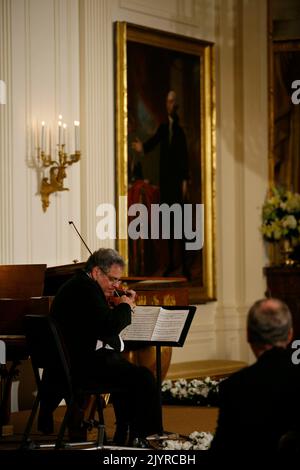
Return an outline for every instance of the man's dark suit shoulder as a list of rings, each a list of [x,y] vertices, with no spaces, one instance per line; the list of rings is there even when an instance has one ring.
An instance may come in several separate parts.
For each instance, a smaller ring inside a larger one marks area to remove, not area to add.
[[[268,351],[264,352],[262,356],[260,356],[256,362],[236,372],[220,383],[220,391],[230,389],[234,390],[241,386],[249,386],[253,383],[257,384],[260,382],[270,382],[270,377],[274,377],[274,379],[280,381],[280,377],[298,377],[300,380],[300,367],[297,367],[292,364],[290,351],[282,348],[273,348]]]

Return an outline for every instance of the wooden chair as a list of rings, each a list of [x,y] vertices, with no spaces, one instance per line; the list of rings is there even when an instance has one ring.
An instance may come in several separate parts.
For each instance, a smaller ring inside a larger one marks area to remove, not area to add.
[[[37,386],[37,395],[22,438],[21,449],[41,447],[32,442],[29,438],[34,419],[36,415],[43,391],[42,379],[40,378],[39,369],[51,369],[55,371],[59,377],[59,391],[66,402],[66,411],[58,433],[54,448],[58,449],[67,446],[75,445],[73,444],[64,444],[63,440],[66,428],[70,420],[72,409],[78,396],[83,396],[96,395],[96,408],[99,416],[97,441],[95,442],[97,448],[103,447],[104,432],[104,422],[102,404],[100,394],[116,391],[104,384],[99,384],[90,386],[85,384],[79,386],[73,382],[71,374],[69,361],[67,352],[58,328],[55,322],[51,316],[37,315],[25,315],[25,330],[27,343]]]

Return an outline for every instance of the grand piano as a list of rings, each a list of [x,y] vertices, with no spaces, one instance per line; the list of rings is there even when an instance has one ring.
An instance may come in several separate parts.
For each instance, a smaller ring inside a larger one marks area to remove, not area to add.
[[[28,355],[23,327],[23,316],[29,313],[36,314],[47,314],[49,310],[49,297],[42,297],[44,286],[44,281],[46,269],[46,265],[42,264],[34,265],[0,265],[0,338],[1,344],[4,349],[3,361],[0,367],[0,425],[2,434],[9,421],[10,413],[10,398],[12,381],[18,374],[18,366],[21,360],[27,359]]]
[[[122,277],[122,284],[127,288],[131,288],[137,291],[138,296],[137,301],[137,305],[187,305],[189,302],[189,295],[185,277],[176,277],[172,278],[160,277]],[[48,296],[54,296],[61,285],[69,279],[76,271],[84,268],[85,263],[75,263],[71,264],[51,267],[47,268],[45,275],[45,282],[43,295]]]
[[[48,267],[44,264],[28,265],[0,265],[0,340],[5,346],[6,360],[4,364],[0,364],[0,426],[2,431],[8,425],[10,416],[10,397],[12,380],[18,373],[18,366],[21,360],[27,359],[28,355],[23,327],[23,317],[27,314],[48,314],[52,299],[61,285],[66,281],[79,269],[83,269],[84,263]],[[137,305],[185,305],[189,304],[188,290],[184,285],[186,278],[156,278],[134,277],[123,277],[125,286],[135,289],[138,295]],[[154,348],[148,347],[141,350],[127,351],[127,358],[136,364],[145,365],[154,370],[155,366],[155,355]],[[166,373],[171,357],[171,348],[165,346],[162,350],[162,374]]]

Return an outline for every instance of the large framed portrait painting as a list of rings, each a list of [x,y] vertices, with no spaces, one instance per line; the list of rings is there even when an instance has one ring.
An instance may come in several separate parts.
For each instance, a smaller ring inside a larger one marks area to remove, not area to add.
[[[118,239],[118,249],[128,263],[128,276],[159,277],[184,277],[190,290],[190,300],[195,303],[215,299],[215,109],[213,43],[159,31],[122,22],[115,24],[116,130],[116,192]]]

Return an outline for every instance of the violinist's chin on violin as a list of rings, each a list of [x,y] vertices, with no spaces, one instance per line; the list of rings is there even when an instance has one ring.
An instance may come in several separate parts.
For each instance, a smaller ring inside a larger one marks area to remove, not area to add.
[[[127,303],[133,308],[135,307],[136,293],[134,290],[126,290],[122,289],[118,288],[120,289],[114,289],[114,295],[112,300],[111,298],[113,305],[117,305],[122,302]]]

